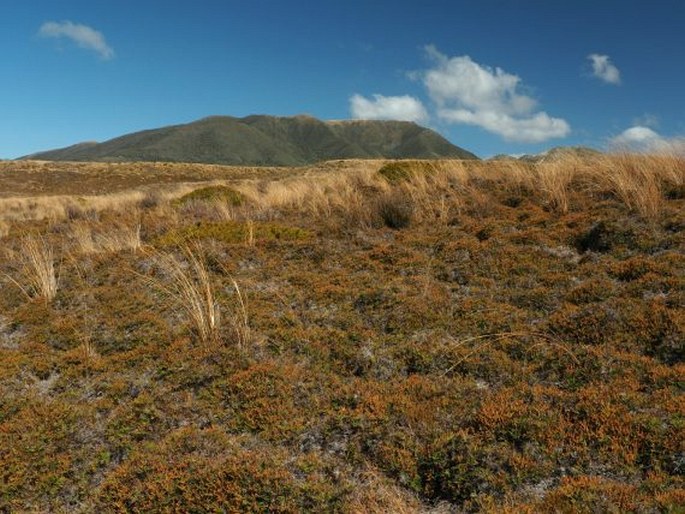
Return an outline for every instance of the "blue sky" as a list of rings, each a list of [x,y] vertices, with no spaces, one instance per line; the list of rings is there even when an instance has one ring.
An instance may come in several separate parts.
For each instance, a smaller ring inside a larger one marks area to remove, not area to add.
[[[309,114],[322,119],[365,118],[412,119],[437,130],[454,143],[485,157],[500,153],[532,153],[557,145],[588,145],[601,148],[616,142],[652,148],[682,141],[685,134],[685,0],[587,0],[356,1],[263,1],[30,0],[4,2],[0,37],[0,158],[9,158],[89,140],[102,141],[128,132],[190,121],[210,115]]]

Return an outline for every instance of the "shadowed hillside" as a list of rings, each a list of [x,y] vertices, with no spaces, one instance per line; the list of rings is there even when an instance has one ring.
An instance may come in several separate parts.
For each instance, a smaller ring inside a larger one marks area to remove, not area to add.
[[[60,149],[33,154],[27,158],[41,160],[74,161],[153,161],[207,163],[240,165],[299,166],[332,159],[375,158],[417,158],[426,159],[441,158],[476,159],[475,155],[454,145],[435,132],[410,122],[392,121],[347,121],[325,122],[308,116],[280,117],[253,115],[241,119],[227,116],[210,117],[195,122],[128,134],[102,143],[83,143]]]

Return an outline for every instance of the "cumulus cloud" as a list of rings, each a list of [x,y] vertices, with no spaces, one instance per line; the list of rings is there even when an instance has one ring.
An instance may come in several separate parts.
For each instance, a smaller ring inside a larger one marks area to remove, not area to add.
[[[571,130],[566,120],[550,117],[546,112],[539,112],[527,117],[516,117],[502,112],[486,111],[471,111],[464,109],[447,109],[438,111],[438,115],[446,121],[474,125],[499,135],[510,141],[527,142],[542,142],[552,138],[565,137]]]
[[[621,83],[620,72],[618,69],[610,60],[609,55],[591,54],[587,57],[591,62],[594,76],[607,83],[617,85]]]
[[[356,93],[350,99],[350,109],[353,117],[357,119],[374,119],[412,121],[418,123],[428,121],[428,114],[421,101],[409,95],[397,96],[385,96],[378,94],[373,95],[373,99],[369,99]]]
[[[570,126],[564,119],[551,117],[545,111],[536,111],[537,101],[523,92],[521,78],[498,68],[493,68],[479,64],[467,56],[448,57],[431,45],[426,47],[426,52],[435,65],[430,69],[414,74],[414,78],[419,78],[425,86],[429,95],[437,106],[437,114],[443,120],[452,123],[461,123],[475,125],[511,141],[536,143],[555,138],[565,137],[570,131]]]
[[[99,54],[102,59],[110,59],[114,57],[114,51],[108,44],[102,33],[86,25],[77,24],[70,21],[58,22],[50,21],[44,23],[39,30],[39,36],[49,38],[66,38],[76,43],[79,47],[94,51]]]
[[[634,126],[625,130],[620,134],[610,139],[609,144],[610,148],[620,150],[636,151],[640,152],[673,153],[685,154],[685,138],[680,137],[668,138],[661,135],[649,127],[643,126]]]

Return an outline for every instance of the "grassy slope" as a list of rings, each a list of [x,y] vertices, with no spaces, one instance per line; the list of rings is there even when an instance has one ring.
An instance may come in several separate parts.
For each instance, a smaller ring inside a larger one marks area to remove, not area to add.
[[[685,322],[685,166],[682,161],[631,157],[533,166],[516,163],[409,163],[377,173],[378,166],[256,183],[235,182],[237,193],[205,190],[173,202],[143,203],[136,209],[72,212],[69,218],[13,223],[2,241],[0,313],[0,510],[172,512],[176,511],[369,512],[465,511],[516,512],[676,512],[685,502],[685,424],[683,343]],[[223,317],[213,338],[201,339],[184,309],[167,295],[175,275],[162,265],[167,254],[188,261],[178,247],[190,241],[204,260]],[[59,280],[57,296],[48,302],[27,285],[26,233],[39,233],[56,255]],[[249,339],[238,339],[233,278],[247,297]]]
[[[256,115],[240,119],[226,116],[209,117],[191,123],[132,133],[98,144],[81,144],[62,149],[35,154],[29,158],[43,160],[100,161],[110,162],[131,161],[157,161],[269,166],[299,166],[334,159],[369,158],[477,158],[473,154],[454,146],[436,132],[409,122],[367,120],[351,122],[325,122],[308,116],[280,117]]]

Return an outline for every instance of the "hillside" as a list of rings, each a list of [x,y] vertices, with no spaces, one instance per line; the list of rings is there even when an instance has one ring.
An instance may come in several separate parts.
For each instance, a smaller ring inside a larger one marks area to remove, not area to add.
[[[475,159],[475,155],[452,144],[434,131],[410,122],[390,121],[322,121],[309,116],[279,117],[256,115],[243,118],[216,116],[202,119],[191,123],[132,133],[101,143],[82,143],[65,148],[32,154],[24,159],[67,161],[119,162],[144,161],[206,163],[237,165],[283,166],[299,166],[333,159],[404,158],[427,159],[442,158]]]
[[[18,197],[0,199],[0,512],[113,513],[225,512],[230,513],[482,513],[491,514],[624,513],[680,513],[685,502],[685,165],[683,158],[623,155],[538,163],[515,161],[340,161],[302,168],[242,169],[206,165],[12,162],[0,165],[0,190],[12,187]],[[87,196],[99,179],[107,177],[107,194]],[[115,196],[123,185],[142,187],[139,196]],[[175,181],[178,188],[171,197],[159,192]]]

